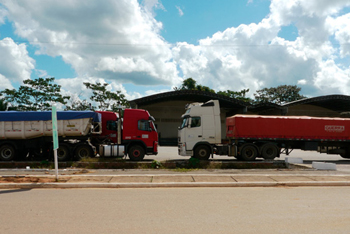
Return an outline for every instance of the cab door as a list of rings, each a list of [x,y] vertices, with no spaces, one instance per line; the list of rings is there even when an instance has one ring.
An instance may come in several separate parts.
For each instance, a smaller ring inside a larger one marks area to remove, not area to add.
[[[202,141],[203,137],[203,129],[202,124],[201,117],[191,117],[189,120],[188,128],[186,132],[187,132],[187,137],[186,135],[187,143],[187,150],[192,150],[196,143]]]

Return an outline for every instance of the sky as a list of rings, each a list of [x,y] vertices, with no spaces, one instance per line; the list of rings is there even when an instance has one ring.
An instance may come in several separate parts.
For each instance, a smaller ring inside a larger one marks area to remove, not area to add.
[[[35,79],[41,77],[55,77],[55,82],[60,85],[63,94],[71,96],[72,100],[87,99],[91,92],[84,87],[83,82],[107,82],[109,91],[121,91],[130,100],[158,93],[170,91],[181,85],[184,80],[190,77],[199,83],[217,91],[250,89],[248,96],[252,97],[256,90],[284,85],[296,85],[302,88],[301,94],[308,97],[335,94],[350,95],[350,0],[218,0],[214,1],[206,0],[83,0],[0,0],[0,90],[16,88],[26,79]]]

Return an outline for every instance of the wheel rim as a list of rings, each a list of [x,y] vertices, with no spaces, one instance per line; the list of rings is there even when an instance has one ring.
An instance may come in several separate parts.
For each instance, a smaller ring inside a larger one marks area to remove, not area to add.
[[[78,152],[78,156],[81,157],[88,157],[89,155],[89,153],[87,149],[80,149]]]
[[[198,153],[200,157],[206,157],[207,155],[207,151],[205,149],[201,149],[201,151],[200,149]]]
[[[13,153],[11,149],[7,148],[5,150],[4,148],[1,152],[1,155],[3,159],[7,159],[11,158]]]
[[[241,152],[242,159],[247,160],[255,160],[255,159],[257,156],[257,151],[254,146],[250,145],[248,145],[244,147]]]
[[[68,159],[69,155],[69,150],[66,146],[62,146],[58,148],[57,152],[57,156],[58,160],[62,160],[60,161]]]
[[[139,150],[134,150],[133,153],[134,158],[135,157],[139,157],[141,154]]]

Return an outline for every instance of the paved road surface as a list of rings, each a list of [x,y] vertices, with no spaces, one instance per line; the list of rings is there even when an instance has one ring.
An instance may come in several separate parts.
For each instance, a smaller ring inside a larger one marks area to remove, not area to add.
[[[350,159],[345,159],[338,155],[333,155],[321,154],[317,152],[311,151],[310,151],[295,150],[291,152],[289,156],[283,154],[282,153],[280,158],[276,158],[275,160],[285,160],[285,157],[299,157],[304,159],[304,161],[312,161],[314,160],[319,161],[340,162],[340,161],[349,163],[350,165]],[[145,156],[145,160],[157,160],[159,161],[177,159],[188,159],[191,157],[183,156],[179,156],[178,154],[177,147],[170,147],[162,146],[160,147],[159,148],[159,154],[155,156],[151,155]],[[234,157],[222,156],[214,155],[214,160],[235,160],[235,158]]]
[[[350,227],[350,205],[348,201],[350,187],[313,187],[281,188],[215,188],[159,189],[76,189],[58,190],[53,189],[19,190],[0,190],[0,203],[1,211],[0,215],[1,233],[13,234],[26,233],[82,233],[86,234],[93,233],[153,233],[189,233],[193,234],[200,233],[299,233],[315,234],[330,233],[349,233]]]

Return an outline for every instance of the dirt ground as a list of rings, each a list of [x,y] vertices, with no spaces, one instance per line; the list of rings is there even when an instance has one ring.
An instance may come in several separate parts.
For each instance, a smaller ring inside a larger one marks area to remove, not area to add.
[[[56,179],[54,178],[42,177],[38,177],[20,176],[4,176],[0,177],[0,183],[51,183],[56,182]],[[61,178],[60,177],[59,182],[65,182],[69,180],[71,178]]]

